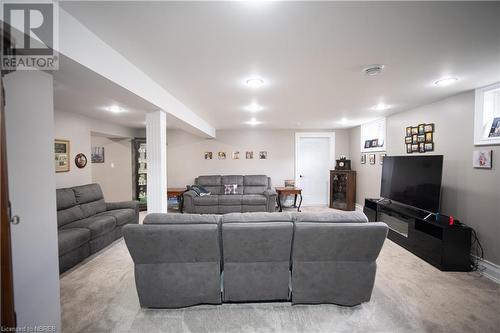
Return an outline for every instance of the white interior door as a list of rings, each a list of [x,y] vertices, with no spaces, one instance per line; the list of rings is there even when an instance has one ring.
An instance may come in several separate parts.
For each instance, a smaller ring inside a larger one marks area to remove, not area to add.
[[[327,136],[300,136],[299,133],[296,142],[297,146],[296,166],[297,184],[302,189],[303,201],[303,205],[328,205],[329,172],[331,164],[332,154],[333,137]]]

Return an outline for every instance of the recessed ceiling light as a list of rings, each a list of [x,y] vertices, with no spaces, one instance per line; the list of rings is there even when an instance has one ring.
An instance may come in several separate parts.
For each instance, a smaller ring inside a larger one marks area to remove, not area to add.
[[[245,81],[245,84],[250,87],[252,88],[256,88],[260,87],[264,85],[264,81],[262,78],[254,77],[255,78],[250,78]]]
[[[344,125],[348,123],[348,119],[344,117],[344,118],[341,119],[336,123]]]
[[[454,77],[448,77],[446,78],[442,78],[434,82],[435,85],[438,86],[442,87],[443,86],[447,86],[456,82],[457,80],[458,82],[458,78]]]
[[[372,110],[377,111],[383,111],[391,108],[391,106],[383,103],[380,103],[376,105],[371,108]]]
[[[263,110],[263,107],[260,105],[256,103],[252,103],[254,104],[249,105],[246,107],[244,108],[248,111],[253,112],[258,112]]]
[[[251,120],[246,122],[246,124],[253,126],[255,126],[261,123],[255,119],[257,118],[251,118]]]
[[[120,113],[125,112],[125,109],[122,108],[117,105],[113,105],[111,106],[106,108],[106,110],[111,112],[114,113]]]

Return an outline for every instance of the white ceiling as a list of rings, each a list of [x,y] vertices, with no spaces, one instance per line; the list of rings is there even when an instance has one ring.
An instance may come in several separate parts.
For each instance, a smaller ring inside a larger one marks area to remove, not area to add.
[[[156,111],[158,107],[94,72],[83,66],[64,56],[60,55],[59,70],[53,72],[54,80],[54,108],[57,110],[81,114],[92,118],[110,122],[120,125],[133,128],[145,128],[145,116],[147,112]],[[168,128],[179,128],[192,131],[191,127],[167,113],[167,118]],[[125,112],[117,114],[110,112],[108,108],[114,105],[119,106]]]
[[[456,2],[363,2],[312,2],[251,2],[62,2],[63,8],[217,129],[249,127],[243,123],[253,117],[262,122],[261,128],[328,128],[349,127],[385,114],[401,111],[500,80],[500,3]],[[64,104],[86,100],[102,93],[97,87],[79,86]],[[265,78],[266,86],[254,91],[241,83],[253,74]],[[383,64],[387,67],[379,77],[365,77],[361,71],[368,64]],[[460,80],[451,87],[435,87],[433,82],[443,76],[457,76]],[[254,101],[266,108],[255,115],[243,109]],[[379,102],[394,105],[393,109],[384,112],[369,110]],[[337,123],[344,117],[349,121],[344,125]]]

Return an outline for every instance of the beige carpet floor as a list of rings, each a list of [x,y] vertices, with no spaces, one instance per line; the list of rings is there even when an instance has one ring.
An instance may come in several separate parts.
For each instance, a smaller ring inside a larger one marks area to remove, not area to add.
[[[287,303],[268,303],[224,304],[219,306],[205,305],[179,309],[140,309],[134,282],[133,263],[123,240],[119,240],[61,276],[62,332],[279,332],[500,332],[500,286],[477,273],[442,272],[390,241],[386,241],[378,260],[378,268],[375,285],[371,301],[355,307],[350,308],[333,305],[291,305]]]

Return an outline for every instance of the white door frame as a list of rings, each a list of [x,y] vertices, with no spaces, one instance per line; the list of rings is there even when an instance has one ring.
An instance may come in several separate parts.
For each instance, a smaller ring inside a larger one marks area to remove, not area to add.
[[[300,177],[299,176],[298,164],[299,154],[299,143],[301,138],[327,138],[330,140],[329,169],[332,170],[335,168],[335,132],[295,132],[295,182],[298,186]],[[330,181],[328,181],[328,196],[330,193]],[[327,197],[327,205],[329,205],[328,199]],[[307,204],[304,205],[307,206]]]

